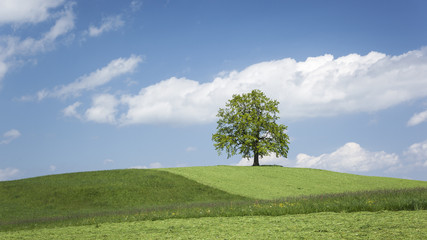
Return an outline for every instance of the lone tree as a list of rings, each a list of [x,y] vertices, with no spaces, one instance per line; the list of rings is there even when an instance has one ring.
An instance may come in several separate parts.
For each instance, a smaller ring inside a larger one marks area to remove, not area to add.
[[[278,101],[267,98],[264,93],[259,90],[253,90],[252,92],[240,95],[233,95],[232,99],[228,101],[224,109],[220,108],[217,115],[219,119],[216,133],[211,136],[215,147],[219,154],[225,149],[229,157],[236,154],[241,154],[245,158],[249,159],[253,157],[253,166],[259,166],[259,158],[268,155],[274,151],[277,157],[282,156],[286,158],[289,148],[289,136],[285,133],[287,126],[275,123],[279,118]]]

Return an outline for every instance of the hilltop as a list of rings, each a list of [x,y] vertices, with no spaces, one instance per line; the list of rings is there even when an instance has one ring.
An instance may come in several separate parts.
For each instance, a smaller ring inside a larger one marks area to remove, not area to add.
[[[294,168],[267,166],[257,167],[217,166],[211,166],[209,167],[165,168],[160,170],[178,174],[206,185],[231,193],[252,198],[261,199],[273,199],[294,196],[336,193],[361,191],[385,189],[395,189],[421,187],[427,187],[427,182],[394,178],[364,176],[316,169],[302,168]]]

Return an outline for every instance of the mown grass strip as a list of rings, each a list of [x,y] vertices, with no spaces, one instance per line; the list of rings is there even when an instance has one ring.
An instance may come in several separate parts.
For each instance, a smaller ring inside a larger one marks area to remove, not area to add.
[[[427,239],[427,211],[383,211],[379,212],[331,213],[322,213],[276,216],[215,217],[205,218],[173,219],[116,223],[105,223],[96,225],[76,226],[38,229],[4,232],[0,232],[0,239],[20,240],[49,239],[405,239]]]
[[[387,190],[367,191],[333,194],[303,196],[286,198],[274,200],[253,200],[224,202],[198,203],[169,205],[126,211],[119,211],[101,212],[83,215],[67,216],[63,218],[59,218],[31,219],[18,222],[4,222],[0,223],[0,230],[11,230],[57,226],[97,225],[109,222],[129,222],[149,220],[160,220],[176,218],[185,219],[189,218],[212,217],[262,216],[273,216],[314,213],[321,212],[337,212],[384,211],[389,210],[393,211],[404,210],[427,210],[427,188],[413,188],[411,189]]]

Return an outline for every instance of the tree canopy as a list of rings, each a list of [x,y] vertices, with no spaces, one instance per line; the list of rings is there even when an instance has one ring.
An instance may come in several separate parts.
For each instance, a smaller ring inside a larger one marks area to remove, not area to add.
[[[220,108],[217,115],[218,119],[217,124],[217,132],[211,136],[215,147],[219,155],[225,149],[228,158],[239,153],[245,158],[249,159],[253,157],[253,166],[259,166],[259,158],[275,153],[277,157],[282,156],[286,158],[289,148],[289,138],[286,132],[287,126],[275,122],[279,119],[278,101],[269,99],[261,90],[252,90],[252,92],[240,95],[234,95],[226,104],[226,108]]]

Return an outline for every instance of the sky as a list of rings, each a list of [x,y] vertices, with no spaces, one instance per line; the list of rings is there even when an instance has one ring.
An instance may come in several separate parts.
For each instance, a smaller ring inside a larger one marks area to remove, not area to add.
[[[216,130],[217,112],[234,95],[260,89],[271,99],[279,100],[280,119],[278,123],[287,125],[290,141],[288,158],[267,156],[260,160],[261,164],[277,164],[287,167],[312,168],[372,176],[394,177],[427,181],[427,13],[427,2],[422,0],[333,1],[261,0],[206,1],[202,0],[125,0],[121,1],[91,0],[0,0],[0,181],[63,173],[115,169],[180,167],[226,165],[250,165],[251,161],[237,155],[227,159],[226,153],[218,154],[211,139]]]

